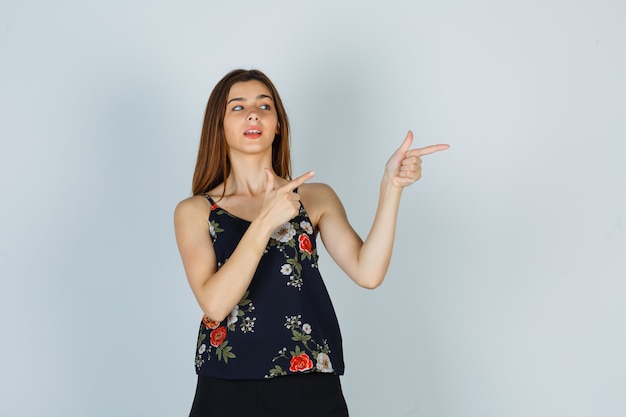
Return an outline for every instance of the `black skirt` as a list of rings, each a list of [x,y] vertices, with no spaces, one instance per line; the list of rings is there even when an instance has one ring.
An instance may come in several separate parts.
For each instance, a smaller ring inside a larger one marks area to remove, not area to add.
[[[199,376],[194,400],[189,417],[211,417],[215,416],[248,417],[348,417],[348,412],[338,376],[332,374],[314,373],[287,375],[264,380],[228,380]]]

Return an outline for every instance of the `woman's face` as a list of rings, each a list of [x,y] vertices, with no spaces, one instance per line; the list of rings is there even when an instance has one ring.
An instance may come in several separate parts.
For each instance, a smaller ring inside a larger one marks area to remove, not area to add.
[[[230,152],[256,153],[269,150],[271,154],[271,148],[275,135],[279,133],[278,117],[270,90],[262,82],[255,80],[235,83],[231,88],[228,96],[223,125],[226,139]]]

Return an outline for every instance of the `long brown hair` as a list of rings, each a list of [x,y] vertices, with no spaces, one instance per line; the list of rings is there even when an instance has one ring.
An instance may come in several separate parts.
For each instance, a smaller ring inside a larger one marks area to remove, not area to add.
[[[269,78],[259,70],[250,70],[236,69],[224,76],[215,86],[208,100],[200,141],[199,150],[192,183],[192,191],[193,195],[205,193],[226,181],[231,169],[223,123],[229,91],[235,83],[256,80],[262,82],[271,92],[277,113],[279,126],[279,132],[275,137],[272,147],[272,166],[277,176],[291,180],[291,165],[289,139],[289,125],[287,115],[277,90]],[[223,195],[226,188],[224,183]]]

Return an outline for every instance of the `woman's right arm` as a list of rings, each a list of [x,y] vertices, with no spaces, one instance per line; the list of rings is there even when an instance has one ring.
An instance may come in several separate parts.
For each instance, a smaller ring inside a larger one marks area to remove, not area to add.
[[[252,223],[230,258],[218,271],[216,257],[208,227],[209,203],[202,197],[195,196],[183,201],[175,208],[174,219],[176,238],[186,276],[197,301],[204,313],[210,320],[221,321],[231,312],[233,308],[240,300],[249,285],[272,231],[260,222]]]
[[[179,250],[189,284],[203,312],[210,320],[221,321],[226,318],[247,290],[272,233],[277,227],[293,218],[299,211],[299,195],[292,191],[314,175],[308,173],[274,190],[273,175],[268,174],[267,186],[261,211],[250,225],[226,263],[218,271],[216,257],[208,227],[208,219],[210,208],[208,203],[202,196],[194,196],[180,202],[175,210],[174,219],[176,238]]]

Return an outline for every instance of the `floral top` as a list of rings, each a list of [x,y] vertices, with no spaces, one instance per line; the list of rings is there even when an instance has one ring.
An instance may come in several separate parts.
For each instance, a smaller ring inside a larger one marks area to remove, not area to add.
[[[322,372],[342,375],[344,370],[341,334],[335,312],[330,298],[318,269],[318,258],[315,240],[316,235],[304,208],[301,204],[299,215],[276,229],[271,236],[249,287],[241,300],[223,322],[210,321],[205,315],[200,326],[196,350],[195,366],[197,374],[226,379],[260,379],[305,372]],[[212,206],[208,221],[219,268],[226,263],[250,224],[219,207],[210,197],[205,195]]]

